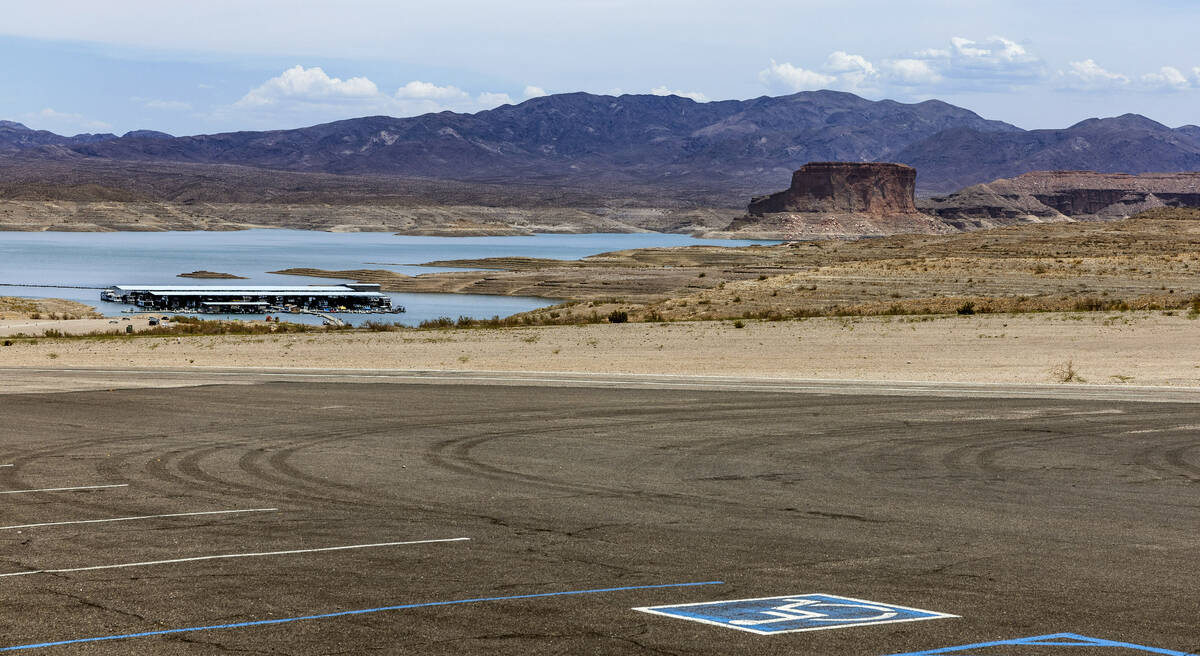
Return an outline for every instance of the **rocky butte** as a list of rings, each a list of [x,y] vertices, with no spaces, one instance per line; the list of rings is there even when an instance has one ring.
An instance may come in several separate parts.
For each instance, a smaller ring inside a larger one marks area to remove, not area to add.
[[[791,186],[786,190],[752,199],[744,216],[734,221],[727,230],[741,236],[756,235],[789,238],[852,237],[913,232],[928,233],[955,232],[954,228],[919,211],[915,203],[916,169],[901,164],[872,162],[811,162],[793,173]]]
[[[916,170],[908,166],[891,163],[813,162],[803,166],[793,173],[790,189],[753,199],[748,208],[748,214],[759,216],[771,213],[806,212],[851,212],[872,214],[917,213],[914,201],[915,193]]]

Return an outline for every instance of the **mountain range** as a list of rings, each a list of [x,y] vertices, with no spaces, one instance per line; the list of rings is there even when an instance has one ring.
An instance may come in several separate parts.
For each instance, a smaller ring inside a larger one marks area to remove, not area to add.
[[[542,97],[473,114],[443,112],[408,118],[366,117],[295,129],[175,137],[154,131],[63,136],[0,120],[0,183],[20,179],[23,185],[0,185],[0,198],[35,185],[71,184],[101,187],[112,198],[123,193],[161,200],[179,200],[189,185],[217,184],[223,191],[190,190],[196,196],[232,194],[243,200],[271,201],[277,194],[269,172],[289,172],[290,188],[320,195],[325,188],[358,189],[367,197],[417,192],[426,201],[469,198],[477,188],[488,203],[526,191],[548,203],[642,202],[738,208],[752,196],[785,187],[792,171],[811,161],[893,161],[916,167],[918,193],[939,193],[1035,170],[1083,169],[1126,173],[1200,170],[1200,126],[1172,128],[1138,115],[1086,120],[1065,129],[1028,131],[937,100],[913,104],[869,100],[844,92],[816,91],[783,96],[701,103],[678,96],[563,94]]]

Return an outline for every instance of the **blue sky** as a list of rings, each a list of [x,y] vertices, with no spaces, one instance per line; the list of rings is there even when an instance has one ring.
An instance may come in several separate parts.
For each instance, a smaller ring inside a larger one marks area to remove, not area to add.
[[[1064,127],[1089,117],[1139,113],[1172,126],[1200,123],[1200,3],[1190,0],[1094,1],[879,0],[687,0],[443,0],[432,2],[404,0],[300,0],[114,1],[45,0],[4,4],[0,38],[0,117],[65,134],[153,129],[179,134],[294,127],[371,114],[403,116],[443,110],[476,111],[550,92],[675,93],[700,100],[741,99],[824,87],[907,102],[938,98],[1026,128]]]

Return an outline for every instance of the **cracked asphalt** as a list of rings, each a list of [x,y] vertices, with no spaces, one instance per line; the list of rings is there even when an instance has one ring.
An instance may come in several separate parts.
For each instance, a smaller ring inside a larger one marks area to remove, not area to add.
[[[250,625],[31,648],[22,654],[788,654],[878,656],[1064,632],[1188,653],[1200,653],[1200,404],[1055,398],[985,398],[686,389],[598,389],[518,382],[510,385],[253,381],[249,384],[0,395],[0,466],[0,491],[127,484],[123,486],[0,496],[0,574],[52,569],[77,571],[0,577],[0,648],[222,625]],[[956,618],[766,636],[633,611],[634,607],[821,592],[953,614]],[[1016,656],[1061,652],[1054,647],[1008,647],[968,653]],[[1071,647],[1075,656],[1139,653],[1114,647]],[[615,588],[631,589],[556,596],[529,595]],[[655,588],[640,587],[714,581],[722,584]],[[391,544],[464,537],[470,541]],[[171,515],[106,523],[92,520]]]

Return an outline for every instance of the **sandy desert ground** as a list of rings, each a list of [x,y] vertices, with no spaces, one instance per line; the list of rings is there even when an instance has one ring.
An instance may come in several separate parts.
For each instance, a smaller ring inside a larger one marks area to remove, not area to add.
[[[826,379],[1014,383],[1064,382],[1110,385],[1200,386],[1200,322],[1176,312],[1088,312],[926,317],[819,318],[773,322],[745,321],[742,329],[730,322],[637,323],[490,329],[405,330],[396,332],[349,332],[247,336],[151,336],[127,338],[7,339],[12,345],[0,347],[0,366],[157,367],[265,367],[515,371],[582,371],[608,373],[683,374]]]

